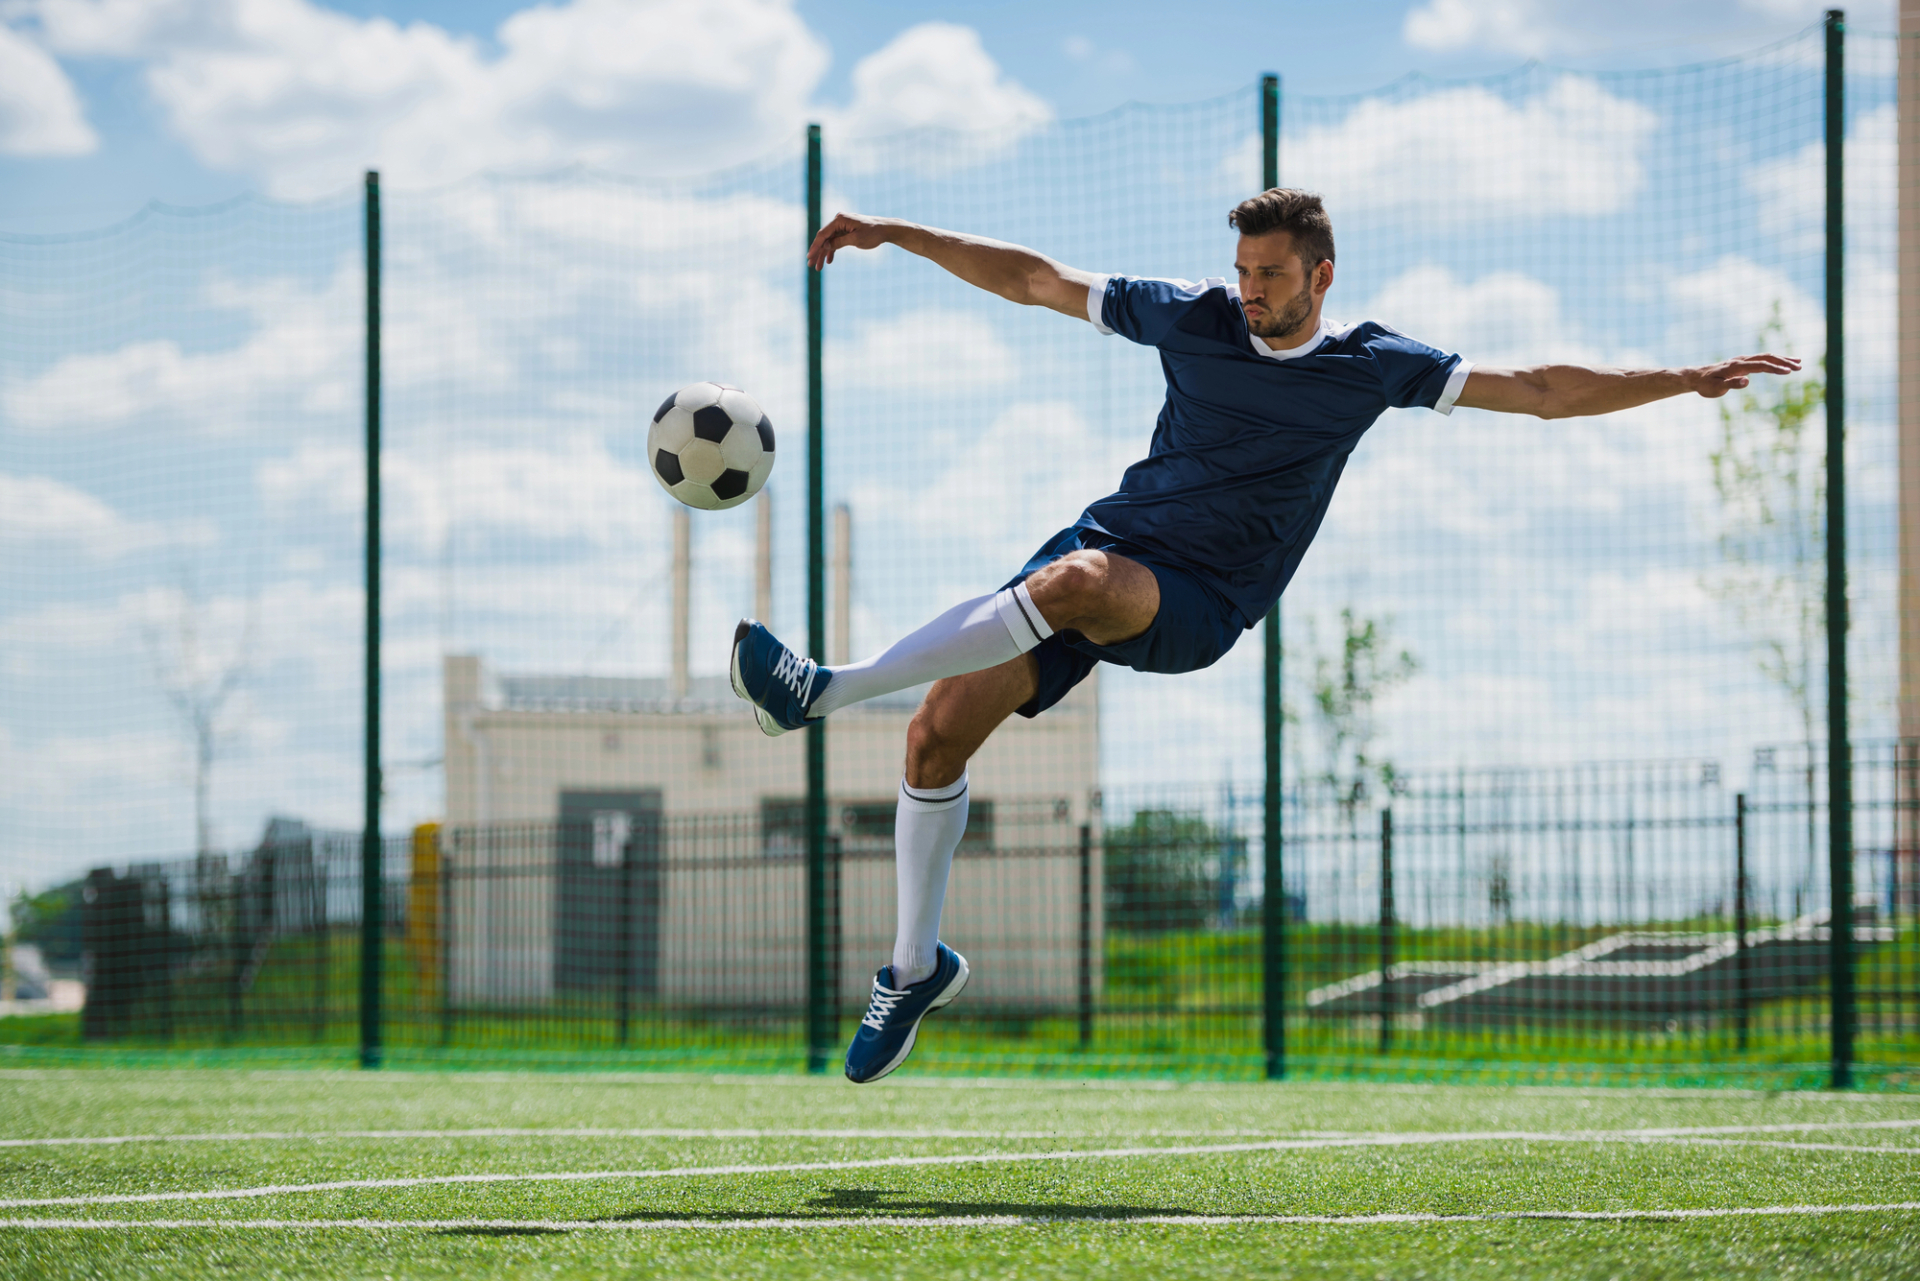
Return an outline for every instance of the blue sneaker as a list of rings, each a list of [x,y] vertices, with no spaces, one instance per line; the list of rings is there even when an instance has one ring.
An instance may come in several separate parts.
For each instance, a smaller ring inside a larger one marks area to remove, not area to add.
[[[928,1014],[952,1002],[967,984],[971,972],[965,958],[942,943],[937,943],[935,973],[903,989],[891,988],[892,967],[883,967],[876,973],[868,1011],[847,1052],[844,1073],[854,1083],[868,1083],[886,1076],[904,1062],[913,1049],[920,1021]]]
[[[775,638],[768,629],[755,620],[742,619],[736,628],[730,665],[731,685],[737,695],[755,705],[758,724],[769,737],[801,728],[807,720],[807,711],[832,680],[832,674],[812,660],[798,655]]]

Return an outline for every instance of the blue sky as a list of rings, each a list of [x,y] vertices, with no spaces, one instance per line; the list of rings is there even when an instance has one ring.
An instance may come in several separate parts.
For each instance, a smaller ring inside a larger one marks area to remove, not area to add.
[[[1418,0],[1417,4],[1217,4],[1169,23],[1163,4],[794,5],[778,0],[584,0],[537,10],[492,3],[323,8],[305,0],[0,0],[0,450],[0,880],[43,881],[97,862],[192,848],[191,772],[179,703],[242,671],[220,718],[211,821],[219,843],[244,844],[274,812],[347,827],[358,820],[358,173],[376,163],[388,184],[388,754],[393,827],[439,813],[440,655],[477,652],[506,671],[660,674],[668,502],[646,477],[633,410],[696,378],[736,382],[759,396],[792,448],[804,418],[797,151],[806,120],[828,128],[830,203],[927,218],[1033,243],[1089,269],[1206,276],[1231,265],[1221,211],[1258,179],[1252,82],[1270,68],[1287,78],[1284,177],[1328,192],[1343,248],[1333,315],[1377,317],[1478,361],[1689,362],[1746,350],[1778,304],[1788,345],[1819,349],[1818,77],[1805,32],[1818,7],[1773,1]],[[1718,760],[1737,778],[1757,744],[1799,737],[1794,705],[1757,671],[1755,622],[1737,608],[1707,465],[1721,419],[1698,400],[1571,424],[1395,411],[1364,442],[1289,601],[1290,698],[1299,708],[1343,606],[1391,623],[1422,671],[1379,708],[1380,746],[1408,768],[1679,756]],[[990,588],[1142,451],[1161,393],[1153,354],[983,297],[894,252],[838,264],[829,276],[829,491],[855,513],[854,650],[871,651],[957,597]],[[1859,724],[1887,727],[1891,116],[1886,41],[1859,40],[1852,125]],[[1111,787],[1249,782],[1258,774],[1258,645],[1195,677],[1106,676],[1102,764]],[[717,672],[730,624],[751,598],[749,510],[697,520],[694,671]],[[106,226],[154,199],[196,206],[251,194],[221,211],[154,215],[115,234],[42,245],[30,237]],[[791,453],[773,479],[782,549],[803,543]],[[801,627],[798,558],[780,560],[774,622]],[[1290,769],[1318,768],[1310,715]],[[1724,69],[1633,76],[1741,53]]]

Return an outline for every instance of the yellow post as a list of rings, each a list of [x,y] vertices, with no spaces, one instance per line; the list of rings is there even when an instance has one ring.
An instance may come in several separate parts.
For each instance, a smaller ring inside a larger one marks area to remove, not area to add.
[[[413,834],[407,924],[407,946],[414,979],[418,1013],[429,1017],[439,1009],[442,997],[441,894],[439,823],[427,823],[416,826]]]

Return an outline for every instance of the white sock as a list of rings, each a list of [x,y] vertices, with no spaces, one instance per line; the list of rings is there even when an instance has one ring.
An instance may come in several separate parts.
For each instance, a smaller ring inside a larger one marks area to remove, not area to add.
[[[966,828],[969,808],[968,779],[965,772],[956,783],[941,789],[915,789],[902,782],[896,817],[897,934],[892,956],[893,986],[899,990],[934,973],[938,933],[952,858]]]
[[[827,668],[833,678],[810,710],[810,718],[819,718],[848,705],[930,681],[994,667],[1032,649],[1053,634],[1023,584],[958,605],[874,657],[849,665]]]

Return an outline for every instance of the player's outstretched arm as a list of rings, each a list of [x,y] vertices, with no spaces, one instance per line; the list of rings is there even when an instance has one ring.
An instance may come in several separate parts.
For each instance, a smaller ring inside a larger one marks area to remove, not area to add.
[[[1088,291],[1096,275],[1066,266],[1025,247],[894,219],[839,213],[823,227],[808,250],[808,264],[818,271],[833,261],[835,254],[844,249],[871,249],[890,243],[936,263],[966,282],[1018,304],[1043,306],[1087,321]]]
[[[1754,374],[1790,375],[1802,367],[1799,359],[1763,353],[1695,368],[1643,370],[1619,370],[1566,365],[1545,365],[1522,369],[1501,369],[1476,366],[1469,374],[1456,403],[1461,406],[1510,413],[1530,414],[1545,419],[1603,415],[1690,392],[1713,399],[1746,387]]]

